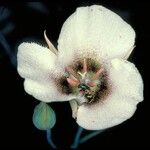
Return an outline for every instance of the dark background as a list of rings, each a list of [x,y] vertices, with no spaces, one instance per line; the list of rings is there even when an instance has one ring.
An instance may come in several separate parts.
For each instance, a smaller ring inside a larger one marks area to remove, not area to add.
[[[149,11],[148,13],[149,5],[147,1],[115,0],[98,1],[90,0],[63,0],[59,1],[55,0],[54,1],[34,3],[34,2],[0,2],[0,31],[3,35],[14,56],[16,53],[18,44],[24,41],[35,41],[39,43],[44,43],[43,32],[46,28],[48,36],[56,46],[59,33],[62,25],[69,15],[73,13],[78,6],[83,6],[95,4],[100,4],[114,11],[124,18],[135,30],[137,35],[136,42],[136,47],[129,60],[133,62],[137,67],[142,75],[145,83],[144,57],[150,37],[147,29],[148,23]],[[37,130],[32,123],[32,116],[34,108],[39,102],[24,92],[23,84],[23,80],[16,71],[15,62],[12,64],[9,56],[4,47],[2,36],[0,38],[0,111],[0,148],[39,148],[50,149],[50,148],[46,140],[45,132]],[[100,135],[88,141],[87,143],[80,145],[80,149],[89,148],[99,148],[101,149],[111,147],[118,148],[140,147],[144,147],[148,146],[148,138],[147,140],[148,130],[147,126],[149,118],[149,115],[147,110],[148,106],[147,98],[145,98],[144,102],[140,103],[134,116],[122,124],[105,131]],[[69,105],[66,101],[65,103],[56,103],[50,104],[55,111],[57,116],[57,122],[53,130],[53,137],[54,141],[60,149],[67,149],[73,140],[77,126],[71,115],[71,110]]]

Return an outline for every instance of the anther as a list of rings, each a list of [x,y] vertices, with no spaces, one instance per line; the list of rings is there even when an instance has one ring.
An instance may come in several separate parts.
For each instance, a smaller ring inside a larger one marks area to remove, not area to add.
[[[86,59],[84,59],[83,66],[83,73],[87,72],[87,64]]]
[[[68,82],[70,86],[75,87],[79,85],[79,81],[73,79],[67,78],[67,82]]]
[[[72,68],[68,67],[65,68],[65,69],[69,74],[74,76],[76,79],[77,80],[78,80],[78,76],[77,75]]]
[[[102,73],[103,73],[104,69],[102,68],[100,69],[93,75],[92,80],[97,80]]]

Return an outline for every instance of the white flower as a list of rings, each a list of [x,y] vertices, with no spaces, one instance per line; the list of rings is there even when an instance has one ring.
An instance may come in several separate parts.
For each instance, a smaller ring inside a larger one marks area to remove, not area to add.
[[[131,26],[128,24],[116,14],[102,6],[95,5],[88,7],[80,7],[67,19],[62,28],[58,41],[58,52],[44,34],[46,40],[50,48],[43,47],[35,43],[22,43],[18,49],[18,72],[25,79],[24,86],[26,92],[41,101],[47,102],[62,101],[70,101],[74,117],[79,125],[86,129],[97,130],[114,126],[121,123],[131,117],[134,113],[136,109],[136,105],[143,100],[143,84],[142,79],[138,71],[134,65],[126,60],[134,48],[135,37],[135,33]]]

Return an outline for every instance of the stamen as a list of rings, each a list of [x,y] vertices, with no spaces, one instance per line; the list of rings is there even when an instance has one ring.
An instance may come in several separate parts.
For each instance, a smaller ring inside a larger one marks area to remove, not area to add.
[[[78,76],[77,75],[73,70],[72,68],[68,67],[65,68],[68,73],[72,75],[78,80]]]
[[[69,85],[75,87],[79,85],[79,81],[77,80],[72,79],[68,78],[67,79],[67,83],[68,81]]]
[[[58,51],[53,45],[48,38],[46,34],[46,29],[44,32],[44,37],[49,48],[56,56],[58,53]]]
[[[83,73],[87,72],[87,64],[86,59],[84,59],[83,66]]]
[[[69,78],[70,78],[77,81],[79,80],[77,79],[71,74],[70,73]]]
[[[102,67],[101,69],[100,69],[96,72],[92,78],[92,80],[97,80],[104,70]]]
[[[92,87],[96,86],[96,83],[91,81],[92,82],[87,83],[88,85],[88,86]]]

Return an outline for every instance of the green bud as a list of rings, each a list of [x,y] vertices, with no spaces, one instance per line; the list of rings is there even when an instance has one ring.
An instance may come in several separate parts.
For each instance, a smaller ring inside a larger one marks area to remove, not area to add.
[[[33,120],[33,124],[36,125],[34,126],[40,130],[45,130],[53,128],[54,124],[55,126],[56,121],[56,117],[55,113],[51,107],[47,104],[43,102],[42,102],[35,107],[32,120]]]

